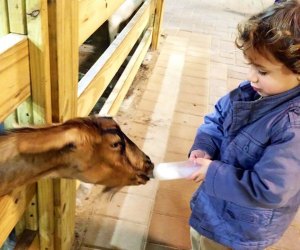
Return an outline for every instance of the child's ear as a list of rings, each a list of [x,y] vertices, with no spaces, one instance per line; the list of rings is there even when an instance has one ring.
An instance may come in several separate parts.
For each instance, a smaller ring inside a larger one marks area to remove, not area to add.
[[[23,134],[16,134],[17,142],[17,146],[19,153],[28,154],[42,153],[47,152],[53,150],[59,150],[69,145],[75,146],[80,140],[80,134],[77,128],[66,128],[58,126],[56,127],[52,127],[50,128],[33,130],[32,132],[28,132]]]

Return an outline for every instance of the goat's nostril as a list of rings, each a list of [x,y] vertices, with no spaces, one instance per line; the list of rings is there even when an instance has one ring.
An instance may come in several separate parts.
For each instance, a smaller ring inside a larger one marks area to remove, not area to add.
[[[145,162],[146,163],[151,165],[152,164],[153,164],[151,160],[147,155],[144,160]]]
[[[154,169],[154,164],[150,161],[146,161],[146,169],[148,170],[150,170]]]

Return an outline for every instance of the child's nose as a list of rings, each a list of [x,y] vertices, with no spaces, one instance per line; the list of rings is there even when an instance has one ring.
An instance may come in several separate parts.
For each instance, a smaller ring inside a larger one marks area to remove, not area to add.
[[[258,78],[256,69],[252,66],[250,66],[250,68],[248,72],[248,75],[247,76],[248,80],[254,83],[258,82]]]

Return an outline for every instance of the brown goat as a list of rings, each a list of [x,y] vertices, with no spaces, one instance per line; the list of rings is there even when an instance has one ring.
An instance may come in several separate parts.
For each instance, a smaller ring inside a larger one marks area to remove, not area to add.
[[[94,117],[78,118],[72,119],[60,125],[52,125],[40,128],[24,128],[8,131],[0,136],[0,196],[8,193],[18,186],[34,182],[41,178],[48,177],[56,177],[78,179],[84,182],[98,184],[102,184],[108,187],[119,187],[127,185],[135,185],[144,184],[148,181],[153,169],[153,164],[148,156],[143,153],[121,130],[117,123],[111,118],[100,117],[92,116]]]

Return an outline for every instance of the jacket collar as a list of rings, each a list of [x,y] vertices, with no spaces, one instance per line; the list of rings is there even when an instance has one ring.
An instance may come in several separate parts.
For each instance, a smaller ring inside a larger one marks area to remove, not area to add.
[[[255,121],[264,116],[273,110],[279,107],[285,108],[289,105],[281,105],[285,103],[289,103],[296,97],[300,96],[300,85],[292,89],[277,95],[269,96],[259,99],[257,94],[252,88],[249,81],[242,83],[238,89],[236,94],[230,95],[230,97],[232,104],[232,118],[230,127],[228,132],[233,132],[238,130],[242,127],[250,123]]]

